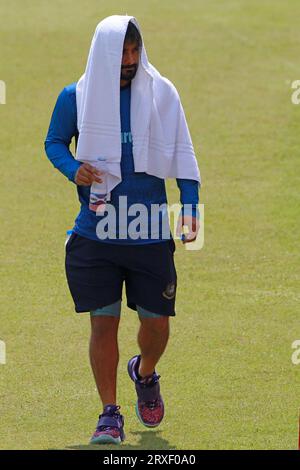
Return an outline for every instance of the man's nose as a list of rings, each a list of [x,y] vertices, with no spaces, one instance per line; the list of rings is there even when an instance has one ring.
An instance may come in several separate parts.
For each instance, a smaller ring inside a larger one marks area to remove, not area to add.
[[[128,52],[125,56],[125,61],[124,59],[125,64],[123,65],[130,65],[135,63],[135,58],[134,53]]]

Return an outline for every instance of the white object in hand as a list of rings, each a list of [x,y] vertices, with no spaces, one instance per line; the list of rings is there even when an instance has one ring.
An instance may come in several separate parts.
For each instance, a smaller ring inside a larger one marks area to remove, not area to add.
[[[105,158],[99,157],[94,165],[99,171],[104,172],[99,176],[102,180],[101,183],[94,181],[91,186],[90,192],[89,209],[96,212],[104,212],[107,199],[108,199],[107,188],[107,166]]]

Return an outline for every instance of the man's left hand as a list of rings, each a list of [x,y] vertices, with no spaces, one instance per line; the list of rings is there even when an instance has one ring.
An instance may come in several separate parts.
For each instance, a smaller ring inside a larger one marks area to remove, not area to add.
[[[183,243],[188,243],[194,241],[197,237],[198,232],[200,227],[200,222],[198,218],[190,215],[186,215],[184,216],[180,215],[178,219],[177,227],[176,231],[176,235],[180,238],[182,234],[182,226],[184,225],[188,227],[188,233],[185,233]]]

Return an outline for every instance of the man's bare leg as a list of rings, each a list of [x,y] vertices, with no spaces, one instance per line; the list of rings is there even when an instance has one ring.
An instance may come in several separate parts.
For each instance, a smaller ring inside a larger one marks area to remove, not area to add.
[[[155,367],[166,348],[168,342],[170,329],[169,326],[169,317],[149,318],[144,318],[140,316],[141,323],[138,335],[138,342],[141,352],[141,359],[138,373],[142,378],[152,374],[154,371]]]
[[[117,370],[119,360],[118,337],[118,329],[120,318],[112,316],[91,316],[91,334],[89,351],[90,355],[90,361],[99,394],[104,407],[109,404],[116,404]]]

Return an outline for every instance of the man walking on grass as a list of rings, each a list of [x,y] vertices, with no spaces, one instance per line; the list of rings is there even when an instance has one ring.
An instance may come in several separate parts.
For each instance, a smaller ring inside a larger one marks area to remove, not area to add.
[[[79,81],[64,88],[60,94],[53,112],[45,144],[46,153],[52,164],[76,185],[81,208],[66,247],[66,275],[76,312],[90,312],[91,328],[90,361],[103,409],[90,443],[121,443],[124,439],[124,420],[117,401],[116,381],[119,356],[117,337],[121,308],[122,287],[125,280],[127,305],[138,313],[140,324],[138,335],[139,353],[128,361],[128,373],[135,386],[137,396],[136,413],[141,423],[148,427],[158,427],[164,416],[164,406],[156,367],[166,348],[169,336],[169,316],[175,316],[175,300],[177,279],[174,261],[175,244],[168,225],[167,202],[165,178],[176,178],[182,206],[177,228],[178,236],[183,225],[189,226],[184,243],[195,240],[199,229],[198,196],[201,179],[190,136],[179,96],[173,84],[159,73],[148,61],[139,25],[135,17],[114,15],[99,23],[94,35],[85,72]],[[74,136],[76,144],[75,158],[68,148]]]

